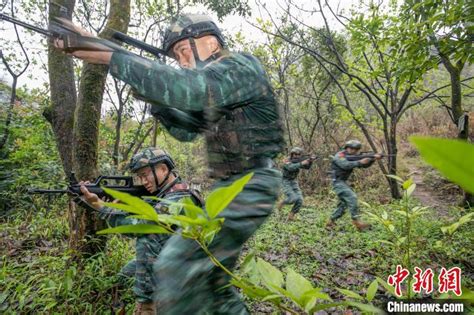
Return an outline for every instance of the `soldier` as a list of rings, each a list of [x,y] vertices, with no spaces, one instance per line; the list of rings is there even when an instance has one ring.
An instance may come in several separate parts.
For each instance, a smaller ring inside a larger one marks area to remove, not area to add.
[[[285,195],[285,199],[279,203],[278,207],[279,211],[284,205],[289,204],[294,204],[288,216],[288,220],[293,220],[295,216],[298,212],[302,206],[303,202],[303,196],[297,180],[297,177],[301,169],[309,169],[312,164],[312,159],[310,158],[302,160],[301,157],[303,153],[303,149],[299,147],[294,147],[290,152],[289,158],[285,159],[283,167],[283,179],[282,184],[283,191]]]
[[[133,174],[134,184],[143,186],[151,193],[157,197],[177,202],[184,197],[190,196],[197,205],[201,205],[199,197],[194,191],[190,190],[187,184],[181,180],[175,169],[175,163],[166,151],[155,148],[148,148],[131,158],[129,169]],[[134,278],[134,286],[133,290],[136,300],[136,306],[133,314],[139,314],[148,315],[156,313],[156,306],[152,299],[156,286],[153,279],[153,265],[165,243],[170,237],[166,234],[139,234],[136,239],[136,258],[123,267],[119,274],[122,283],[128,278]],[[99,211],[99,216],[113,226],[141,224],[152,224],[147,221],[129,218],[130,214],[105,207],[97,195],[89,192],[85,186],[80,187],[86,201]],[[158,213],[164,213],[166,208],[163,204],[158,202],[153,205]]]
[[[376,159],[381,159],[383,155],[377,154],[375,155],[375,159],[366,158],[356,161],[348,161],[346,158],[347,155],[354,155],[358,154],[362,146],[360,141],[356,140],[350,140],[345,143],[344,150],[337,153],[334,156],[331,164],[333,179],[333,188],[339,199],[337,208],[333,213],[326,226],[329,230],[335,227],[335,221],[341,217],[347,208],[349,208],[354,226],[360,231],[361,231],[370,227],[371,226],[360,221],[359,217],[360,217],[357,199],[357,195],[346,182],[352,173],[353,169],[358,167],[363,168],[367,168],[371,166]]]
[[[215,188],[227,186],[250,172],[255,174],[243,190],[220,215],[225,219],[222,229],[210,246],[211,252],[228,268],[233,269],[243,245],[271,213],[278,196],[282,173],[273,168],[272,159],[282,151],[284,144],[281,121],[275,97],[267,76],[260,62],[253,55],[231,52],[226,49],[225,41],[218,27],[207,15],[187,14],[176,18],[165,33],[163,47],[169,56],[175,59],[182,69],[178,69],[159,62],[122,52],[86,51],[77,51],[72,54],[89,62],[110,65],[110,71],[113,76],[131,85],[138,95],[152,104],[152,114],[162,121],[171,134],[182,141],[192,141],[198,133],[203,133],[206,141],[209,170],[209,176],[216,179]],[[170,238],[155,265],[158,286],[157,297],[161,314],[248,314],[246,307],[233,288],[229,286],[229,277],[221,270],[215,267],[195,241],[177,235]]]

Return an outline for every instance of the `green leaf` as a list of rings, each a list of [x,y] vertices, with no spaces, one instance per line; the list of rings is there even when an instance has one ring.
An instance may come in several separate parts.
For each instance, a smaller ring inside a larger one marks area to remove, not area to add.
[[[382,285],[385,289],[388,292],[393,296],[399,297],[395,294],[395,288],[391,286],[385,281],[379,277],[376,277],[376,279],[380,285]]]
[[[410,177],[409,179],[404,182],[403,181],[402,187],[405,191],[406,190],[413,184],[413,178]]]
[[[364,300],[364,298],[360,295],[357,293],[350,290],[338,288],[336,288],[339,292],[348,297],[355,298],[355,299]]]
[[[378,288],[378,284],[377,280],[374,280],[369,286],[367,290],[366,297],[369,302],[371,302],[375,296],[376,293]]]
[[[389,175],[385,175],[388,177],[394,179],[399,182],[402,183],[404,182],[404,180],[398,176],[391,174],[387,174]]]
[[[382,310],[374,306],[369,304],[365,304],[357,302],[349,301],[345,301],[347,302],[342,302],[346,305],[355,307],[359,309],[365,313],[374,314],[384,314],[386,313]]]
[[[411,196],[415,189],[416,188],[416,184],[413,184],[409,186],[406,191],[406,196],[409,197]]]
[[[153,221],[158,222],[157,214],[154,208],[149,204],[140,198],[131,195],[123,192],[117,191],[103,187],[102,188],[105,192],[114,198],[120,200],[124,203],[130,206],[129,210],[132,208],[135,210],[131,211],[128,211],[136,214],[142,214],[146,215]],[[116,203],[114,204],[107,204],[111,207],[116,207],[113,205],[120,205]],[[127,211],[123,208],[121,210]]]
[[[297,297],[299,299],[301,298],[304,293],[313,289],[313,287],[310,281],[309,281],[301,275],[296,272],[292,269],[288,267],[288,271],[286,279],[286,289],[291,293]]]
[[[423,158],[430,164],[441,172],[445,176],[452,181],[460,185],[465,190],[474,194],[474,169],[473,165],[474,157],[474,145],[459,140],[418,137],[410,137],[410,141],[415,144]]]
[[[171,234],[169,231],[164,228],[157,225],[139,224],[135,225],[125,225],[98,231],[97,234],[107,234],[122,233],[145,234]]]
[[[211,219],[214,218],[229,205],[236,196],[242,191],[244,187],[247,183],[252,177],[254,173],[250,173],[237,180],[228,187],[222,187],[215,190],[207,197],[205,207],[208,214]]]
[[[265,261],[260,258],[257,258],[257,269],[262,277],[263,283],[269,287],[273,286],[281,288],[283,284],[284,280],[283,279],[283,275],[280,270],[273,266],[269,263]]]

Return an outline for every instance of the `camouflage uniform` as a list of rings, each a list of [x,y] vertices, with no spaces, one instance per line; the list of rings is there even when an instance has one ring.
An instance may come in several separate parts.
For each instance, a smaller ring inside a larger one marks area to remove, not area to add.
[[[270,214],[277,198],[281,181],[281,173],[272,167],[272,158],[282,151],[284,143],[279,113],[272,88],[259,60],[249,54],[237,53],[221,50],[206,66],[199,69],[176,69],[162,63],[115,52],[110,63],[111,74],[131,85],[141,97],[152,103],[152,114],[163,122],[168,131],[179,140],[190,141],[199,133],[203,133],[206,141],[210,177],[217,179],[214,188],[225,186],[250,172],[254,172],[253,178],[243,191],[221,214],[225,221],[222,229],[210,246],[211,250],[228,269],[234,267],[244,242],[251,236]],[[159,314],[248,314],[244,303],[231,287],[222,288],[228,284],[228,278],[222,271],[215,267],[195,242],[174,235],[167,243],[155,265],[158,286],[157,297]]]
[[[285,197],[283,204],[294,204],[290,212],[297,213],[302,206],[303,202],[303,196],[297,180],[297,177],[301,169],[309,169],[312,164],[304,165],[300,162],[293,162],[290,160],[285,160],[283,167],[283,177],[282,186]]]
[[[169,239],[169,235],[163,234],[141,234],[136,236],[136,258],[125,265],[120,272],[119,275],[121,282],[125,282],[130,278],[134,278],[134,286],[133,291],[136,297],[136,301],[140,303],[149,303],[153,302],[153,295],[156,287],[153,277],[153,264],[156,260],[165,243]],[[143,224],[151,224],[145,220],[140,220],[128,217],[130,214],[115,210],[104,206],[99,212],[99,216],[106,221],[112,226]],[[164,199],[177,202],[182,198],[189,196],[193,196],[194,200],[198,203],[197,198],[192,195],[187,184],[183,183],[178,179],[173,185],[165,190],[160,192],[157,196]],[[154,203],[154,207],[158,213],[164,213],[166,210],[161,203]]]
[[[346,182],[352,173],[354,168],[366,168],[371,166],[375,160],[373,160],[367,164],[361,164],[360,161],[348,161],[345,157],[348,153],[344,150],[335,154],[333,158],[331,166],[333,174],[333,188],[339,199],[339,201],[336,209],[331,216],[331,220],[334,221],[341,217],[347,208],[349,209],[353,220],[358,220],[359,216],[359,212],[357,198],[356,194]]]

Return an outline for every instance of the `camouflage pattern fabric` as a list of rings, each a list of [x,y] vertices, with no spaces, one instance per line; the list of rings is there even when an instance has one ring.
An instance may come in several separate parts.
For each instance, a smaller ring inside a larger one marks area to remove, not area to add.
[[[216,178],[225,178],[257,166],[260,158],[273,158],[283,150],[283,133],[278,110],[273,92],[263,68],[257,59],[251,55],[234,53],[224,51],[221,58],[202,69],[176,69],[161,63],[117,52],[113,54],[110,65],[111,75],[131,85],[140,97],[153,104],[152,114],[162,121],[166,121],[165,126],[172,135],[183,141],[192,141],[198,133],[204,133],[206,138],[210,176]]]
[[[359,218],[359,213],[357,197],[355,193],[346,182],[341,180],[333,181],[333,188],[339,199],[336,209],[331,216],[331,220],[335,221],[339,218],[344,214],[346,209],[349,208],[351,215],[352,219],[355,220]]]
[[[303,197],[302,192],[296,179],[292,180],[288,180],[284,178],[283,177],[282,184],[282,188],[284,195],[285,193],[285,198],[283,202],[283,204],[287,205],[288,204],[293,204],[291,211],[295,213],[299,212],[299,211],[303,204]]]
[[[148,303],[153,302],[153,296],[156,286],[152,277],[153,269],[153,264],[156,260],[165,243],[169,239],[169,235],[161,234],[143,234],[132,236],[136,238],[136,258],[125,265],[119,273],[119,280],[123,285],[127,282],[129,277],[134,277],[134,285],[133,290],[137,302],[142,303]],[[111,208],[103,207],[100,211],[99,216],[107,221],[111,226],[142,224],[154,224],[145,220],[140,220],[127,217],[131,214],[115,210]],[[183,198],[191,195],[190,191],[182,190],[173,190],[173,186],[161,198],[173,201],[178,201]],[[154,206],[158,213],[166,212],[162,203],[157,203]],[[178,183],[174,186],[183,186],[183,183]]]
[[[173,315],[190,314],[196,315],[205,314],[249,314],[244,304],[241,300],[236,290],[231,287],[223,288],[228,284],[229,278],[223,271],[215,266],[195,241],[177,235],[171,237],[166,244],[154,266],[156,279],[158,287],[156,291],[159,314]],[[219,215],[225,219],[223,227],[209,247],[212,253],[228,268],[234,268],[243,245],[252,235],[271,213],[277,198],[281,181],[281,174],[277,169],[263,168],[254,170],[254,176],[232,203]],[[234,181],[243,176],[243,174],[233,176],[226,180],[221,180],[216,183],[214,188],[230,185]]]
[[[347,208],[349,209],[353,220],[358,219],[359,215],[357,196],[351,188],[346,182],[352,173],[354,168],[366,168],[371,166],[374,161],[364,165],[359,162],[361,161],[348,161],[345,157],[348,153],[344,150],[335,154],[332,161],[331,166],[333,174],[333,188],[339,199],[339,201],[336,209],[330,217],[334,221],[342,216]]]

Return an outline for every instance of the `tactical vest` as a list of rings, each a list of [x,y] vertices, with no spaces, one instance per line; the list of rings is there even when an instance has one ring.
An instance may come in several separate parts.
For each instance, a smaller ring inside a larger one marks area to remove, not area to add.
[[[249,169],[260,167],[264,167],[265,162],[274,157],[283,150],[283,133],[281,124],[279,120],[271,122],[252,122],[245,116],[243,108],[240,107],[235,109],[228,111],[216,122],[210,124],[205,132],[205,137],[207,145],[209,172],[210,178],[226,178],[232,175],[241,173]]]

